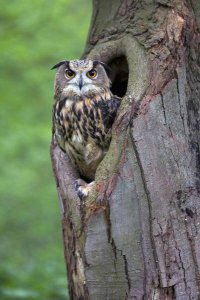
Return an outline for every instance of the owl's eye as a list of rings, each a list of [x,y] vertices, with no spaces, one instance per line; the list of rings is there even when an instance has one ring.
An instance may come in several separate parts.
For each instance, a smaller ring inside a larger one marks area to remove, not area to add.
[[[65,72],[66,77],[70,78],[70,79],[74,77],[75,77],[75,72],[70,69],[67,69]]]
[[[91,70],[87,72],[87,76],[92,79],[96,77],[97,75],[97,71],[95,69],[91,69]]]

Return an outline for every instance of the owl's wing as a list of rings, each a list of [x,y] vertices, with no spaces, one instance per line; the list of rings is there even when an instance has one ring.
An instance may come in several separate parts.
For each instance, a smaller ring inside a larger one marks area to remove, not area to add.
[[[53,133],[55,136],[57,142],[61,149],[65,152],[66,152],[65,147],[65,136],[66,134],[65,127],[61,124],[60,119],[59,119],[57,114],[55,105],[54,104],[53,111]]]
[[[63,151],[66,152],[65,147],[65,130],[63,126],[61,126],[57,125],[55,128],[55,136],[58,144]]]
[[[120,98],[117,96],[111,94],[110,99],[105,101],[105,100],[99,103],[102,114],[104,125],[107,129],[109,129],[111,128],[113,123],[116,116],[117,111],[121,102],[121,98]]]

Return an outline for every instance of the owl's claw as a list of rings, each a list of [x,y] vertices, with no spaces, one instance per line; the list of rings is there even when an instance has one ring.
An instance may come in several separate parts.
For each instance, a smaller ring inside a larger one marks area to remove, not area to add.
[[[77,194],[81,200],[85,199],[88,196],[91,189],[94,184],[94,182],[88,183],[90,184],[84,183],[86,182],[80,179],[76,179],[74,185],[75,185],[75,189],[77,193]]]

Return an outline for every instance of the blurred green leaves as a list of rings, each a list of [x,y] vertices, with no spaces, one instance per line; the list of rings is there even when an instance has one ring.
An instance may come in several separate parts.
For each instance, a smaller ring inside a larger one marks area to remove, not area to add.
[[[53,100],[53,84],[54,72],[49,69],[59,61],[65,59],[79,58],[83,52],[92,10],[90,0],[85,1],[77,0],[36,0],[32,1],[22,0],[0,1],[1,8],[0,15],[0,35],[1,41],[0,52],[1,56],[0,65],[0,89],[1,93],[0,102],[0,136],[1,140],[0,155],[0,194],[1,198],[0,219],[0,232],[1,236],[0,247],[0,299],[4,300],[17,299],[48,299],[53,300],[66,299],[67,295],[66,286],[66,279],[60,221],[59,205],[52,173],[49,152],[49,146],[51,138],[51,113]]]

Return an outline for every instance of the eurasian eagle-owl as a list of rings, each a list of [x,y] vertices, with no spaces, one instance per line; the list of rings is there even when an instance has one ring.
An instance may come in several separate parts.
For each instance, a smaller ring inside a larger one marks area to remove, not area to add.
[[[57,68],[57,73],[55,79],[55,93],[54,97],[55,101],[53,108],[53,129],[57,142],[62,150],[67,152],[73,164],[79,171],[81,178],[90,182],[94,180],[96,170],[99,164],[107,152],[111,139],[111,130],[114,119],[121,100],[119,97],[113,95],[110,89],[111,82],[107,74],[107,65],[99,61],[85,60],[73,60],[71,61],[62,61],[55,65],[52,69]],[[91,184],[87,185],[80,180],[76,181],[76,188],[80,197],[87,196]]]

